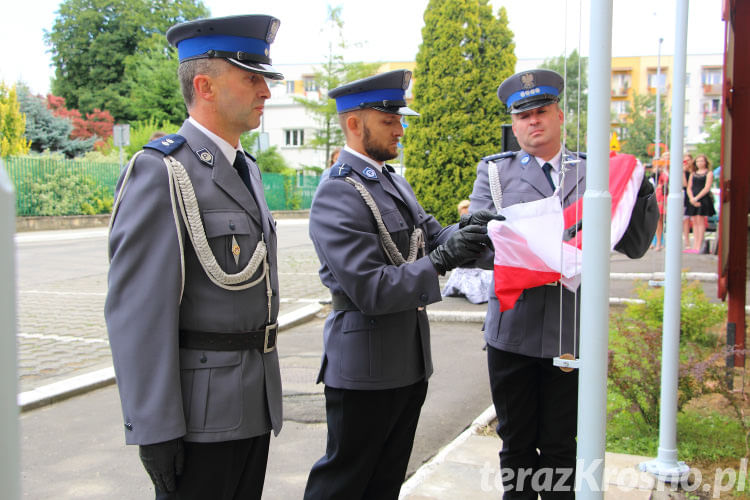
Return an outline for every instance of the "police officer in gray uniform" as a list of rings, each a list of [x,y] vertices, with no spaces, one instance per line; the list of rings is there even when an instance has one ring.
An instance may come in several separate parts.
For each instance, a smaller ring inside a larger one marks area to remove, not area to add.
[[[275,223],[267,207],[258,166],[239,144],[241,133],[259,126],[264,104],[270,94],[265,78],[282,79],[282,75],[272,67],[267,53],[280,22],[271,16],[249,15],[191,21],[170,28],[166,38],[178,49],[180,64],[178,73],[189,116],[178,133],[155,139],[133,158],[118,183],[109,236],[110,266],[105,314],[124,417],[126,443],[139,445],[141,459],[155,486],[156,498],[260,499],[263,487],[271,430],[278,434],[282,424],[282,397],[276,337],[279,298],[278,289]]]
[[[321,264],[320,277],[332,294],[332,309],[324,328],[324,352],[318,381],[325,384],[328,435],[325,455],[311,468],[304,499],[381,500],[396,499],[403,481],[432,366],[429,329],[425,305],[441,300],[438,275],[476,258],[488,242],[485,225],[493,213],[485,211],[466,218],[457,226],[444,228],[419,205],[408,182],[384,162],[396,156],[399,138],[404,134],[400,115],[418,115],[406,106],[404,95],[412,73],[398,70],[352,82],[328,92],[335,101],[347,143],[326,178],[321,181],[311,207],[309,231]]]
[[[506,498],[536,499],[538,489],[543,498],[573,498],[576,450],[578,371],[563,372],[551,363],[560,353],[576,353],[580,295],[561,287],[559,281],[538,287],[524,290],[513,308],[501,313],[495,292],[490,294],[484,328],[492,396],[498,419],[497,431],[503,442],[500,457]],[[516,74],[505,80],[498,89],[498,96],[510,109],[513,131],[522,150],[493,155],[482,159],[477,168],[477,175],[470,199],[470,211],[496,209],[552,196],[557,186],[563,207],[573,204],[585,191],[586,162],[584,153],[573,153],[561,147],[560,138],[564,118],[558,102],[563,86],[563,78],[554,71],[540,69]],[[615,248],[632,258],[639,258],[645,253],[654,233],[658,216],[653,187],[644,178],[626,232]],[[532,476],[538,474],[536,481],[542,488],[532,488]],[[481,264],[491,264],[491,259],[482,259]],[[566,168],[565,176],[560,175],[562,166]],[[552,491],[558,484],[563,491]],[[568,229],[574,234],[576,225]]]

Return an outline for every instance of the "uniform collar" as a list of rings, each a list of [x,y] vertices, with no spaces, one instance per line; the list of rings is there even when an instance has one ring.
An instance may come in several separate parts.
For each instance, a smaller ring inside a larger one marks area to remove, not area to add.
[[[244,154],[244,152],[240,145],[233,146],[198,122],[195,118],[189,116],[188,121],[194,126],[208,137],[219,149],[225,157],[230,165],[233,165],[238,151]]]
[[[378,162],[373,159],[354,150],[346,144],[343,149],[366,162],[375,168],[378,172],[382,172],[385,162]]]
[[[552,170],[557,173],[561,172],[560,171],[561,159],[561,155],[562,149],[560,149],[550,160],[546,161],[539,157],[533,156],[541,167],[546,163],[548,163],[552,166]]]

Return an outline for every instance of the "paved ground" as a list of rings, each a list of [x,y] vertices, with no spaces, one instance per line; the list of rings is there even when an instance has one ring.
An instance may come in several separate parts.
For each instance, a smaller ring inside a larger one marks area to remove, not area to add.
[[[112,365],[102,313],[106,287],[107,260],[104,229],[17,234],[19,393]],[[132,447],[122,446],[116,389],[112,386],[83,396],[22,414],[23,482],[26,498],[146,498],[148,487]],[[435,324],[436,372],[424,411],[409,470],[410,474],[458,435],[489,403],[479,329],[486,305],[472,305],[462,298],[449,298],[428,308]],[[320,317],[311,323],[285,332],[280,339],[285,395],[285,430],[273,443],[265,498],[299,498],[309,467],[323,450],[325,435],[321,388],[313,384],[320,355]],[[448,498],[489,498],[481,483],[484,464],[496,468],[497,437],[476,436],[462,440],[446,460],[415,475],[421,489],[410,489],[409,500]],[[317,276],[318,261],[307,236],[306,220],[279,220],[279,253],[281,289],[283,293],[282,315],[307,307],[328,295]],[[614,253],[611,258],[610,297],[632,297],[634,282],[617,273],[640,273],[646,280],[664,269],[664,252],[651,252],[636,262]],[[683,270],[700,273],[716,272],[716,256],[682,254]],[[458,367],[448,353],[467,346],[457,341],[469,342],[476,359]],[[454,378],[461,379],[460,370],[470,370],[471,389],[449,385]],[[716,298],[716,281],[701,281],[708,297]],[[473,319],[479,323],[440,323],[441,319],[458,317]],[[444,465],[458,460],[460,470],[468,461],[474,467],[463,471]],[[427,434],[442,434],[442,440],[428,442]],[[85,430],[83,440],[70,440],[81,429]],[[132,494],[122,494],[117,488],[124,488]],[[459,483],[468,483],[470,494]]]

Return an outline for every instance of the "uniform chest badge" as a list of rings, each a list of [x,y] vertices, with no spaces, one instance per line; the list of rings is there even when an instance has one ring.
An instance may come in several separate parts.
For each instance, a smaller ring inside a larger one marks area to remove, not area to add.
[[[236,265],[238,265],[240,253],[241,253],[241,249],[239,245],[234,236],[232,236],[232,244],[231,249],[235,262]]]
[[[214,161],[214,157],[212,153],[205,148],[202,148],[194,152],[196,153],[201,162],[205,163],[213,167]]]
[[[528,164],[530,160],[530,156],[528,155],[524,155],[521,159],[521,163],[524,165]]]
[[[370,167],[366,167],[363,171],[363,175],[368,178],[373,179],[377,179],[377,175],[375,171],[375,170]]]

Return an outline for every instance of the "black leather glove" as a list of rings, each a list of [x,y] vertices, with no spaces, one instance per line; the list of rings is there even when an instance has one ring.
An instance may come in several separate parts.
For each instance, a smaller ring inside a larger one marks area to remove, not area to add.
[[[459,228],[463,228],[470,225],[475,225],[486,226],[490,220],[496,220],[500,221],[505,220],[505,217],[489,210],[484,209],[471,214],[465,214],[460,217]]]
[[[436,248],[428,255],[435,268],[440,274],[444,273],[470,261],[477,259],[486,246],[490,243],[486,227],[477,225],[470,225],[454,232],[446,242]]]
[[[182,437],[168,441],[147,445],[143,445],[139,446],[139,454],[143,465],[150,477],[157,491],[170,493],[176,490],[176,476],[181,475],[183,471],[184,459],[184,449]]]

